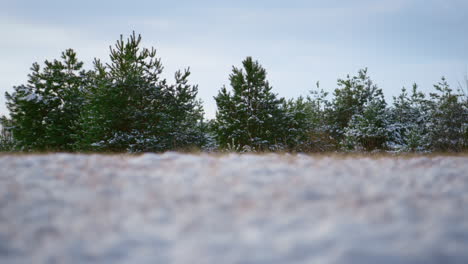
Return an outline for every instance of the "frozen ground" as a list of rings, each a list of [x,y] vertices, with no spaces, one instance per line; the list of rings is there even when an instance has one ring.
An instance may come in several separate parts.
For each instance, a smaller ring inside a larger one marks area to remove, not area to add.
[[[162,155],[122,156],[76,155],[62,154],[38,156],[0,156],[0,263],[193,263],[197,264],[252,263],[276,264],[297,263],[352,263],[365,264],[422,263],[468,263],[468,157],[444,157],[384,158],[380,159],[270,155],[257,156],[253,155],[201,156],[168,153]]]

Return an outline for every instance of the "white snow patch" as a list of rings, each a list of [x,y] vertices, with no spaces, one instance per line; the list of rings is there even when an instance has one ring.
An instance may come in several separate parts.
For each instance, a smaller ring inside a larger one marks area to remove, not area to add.
[[[75,263],[89,262],[110,263],[439,263],[468,263],[468,211],[463,209],[468,202],[468,157],[366,158],[314,157],[304,155],[189,155],[170,152],[165,154],[121,155],[80,155],[64,154],[29,156],[0,156],[0,258],[6,263],[45,263],[52,262]]]

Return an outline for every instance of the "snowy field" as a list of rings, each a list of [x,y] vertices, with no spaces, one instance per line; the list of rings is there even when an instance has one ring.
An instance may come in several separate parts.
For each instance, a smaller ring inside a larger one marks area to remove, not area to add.
[[[167,153],[136,156],[75,155],[67,154],[20,156],[0,156],[0,263],[179,263],[212,264],[237,263],[241,264],[334,263],[384,264],[405,263],[468,263],[468,157],[446,157],[442,156],[402,158],[330,157],[311,157],[303,155],[233,155],[219,156]]]

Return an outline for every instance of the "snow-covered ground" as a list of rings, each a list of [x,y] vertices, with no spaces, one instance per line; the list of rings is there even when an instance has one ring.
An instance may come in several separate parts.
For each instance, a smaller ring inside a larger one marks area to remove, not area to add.
[[[168,153],[160,155],[122,156],[60,154],[36,156],[0,156],[0,263],[194,263],[198,264],[253,263],[276,264],[293,263],[357,263],[361,264],[388,263],[468,263],[468,157],[359,158],[347,157],[311,157],[303,155],[233,155],[219,156]]]

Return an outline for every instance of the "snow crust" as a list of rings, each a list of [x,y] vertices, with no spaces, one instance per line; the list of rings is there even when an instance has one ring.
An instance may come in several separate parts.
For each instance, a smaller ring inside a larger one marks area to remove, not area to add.
[[[317,157],[302,155],[231,155],[219,156],[166,153],[135,156],[78,155],[62,154],[27,156],[0,156],[0,263],[279,263],[422,263],[468,263],[468,157],[369,158]]]

